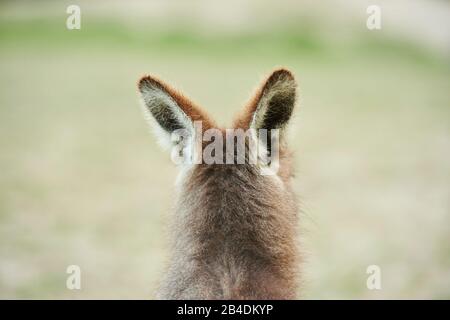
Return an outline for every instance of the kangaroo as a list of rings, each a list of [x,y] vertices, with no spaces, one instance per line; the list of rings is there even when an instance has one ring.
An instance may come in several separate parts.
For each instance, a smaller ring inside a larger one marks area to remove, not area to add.
[[[286,148],[285,129],[292,114],[296,100],[297,85],[293,74],[285,69],[277,69],[265,79],[249,102],[233,123],[233,129],[265,129],[279,132],[278,136],[264,147],[269,155],[277,145],[279,168],[273,175],[260,174],[263,164],[249,162],[248,156],[242,164],[196,163],[192,162],[179,165],[180,172],[177,181],[176,205],[171,228],[171,251],[168,269],[157,293],[158,299],[295,299],[297,288],[297,273],[299,258],[296,235],[298,205],[291,184],[293,176],[292,153]],[[194,141],[199,132],[195,130],[194,123],[201,122],[201,134],[212,128],[223,131],[200,107],[162,81],[152,76],[144,76],[137,84],[145,111],[163,145],[171,147],[179,147],[178,152],[194,156],[206,148],[203,141],[198,149]],[[249,139],[261,139],[257,133],[246,140],[244,147],[248,151]],[[237,148],[223,151],[228,155],[236,156]],[[181,130],[184,134],[183,140],[174,133]]]

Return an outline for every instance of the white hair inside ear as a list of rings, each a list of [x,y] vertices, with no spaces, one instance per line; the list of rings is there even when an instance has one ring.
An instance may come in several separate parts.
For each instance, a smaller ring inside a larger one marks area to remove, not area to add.
[[[185,136],[187,132],[193,135],[193,130],[194,130],[192,121],[180,107],[174,99],[155,82],[144,78],[140,83],[139,89],[140,89],[143,110],[145,117],[150,124],[161,146],[166,149],[173,147],[180,140],[179,136],[182,134],[176,130],[184,130],[182,135]]]

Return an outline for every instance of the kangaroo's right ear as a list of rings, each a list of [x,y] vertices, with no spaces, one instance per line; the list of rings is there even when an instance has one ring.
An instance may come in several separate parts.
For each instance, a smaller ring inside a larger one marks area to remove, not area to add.
[[[138,86],[143,103],[145,112],[155,128],[162,143],[167,146],[172,146],[177,142],[176,133],[183,132],[182,136],[187,136],[193,137],[195,133],[194,126],[194,121],[201,121],[203,131],[209,129],[213,124],[203,111],[188,99],[161,81],[151,76],[145,76],[139,80]]]

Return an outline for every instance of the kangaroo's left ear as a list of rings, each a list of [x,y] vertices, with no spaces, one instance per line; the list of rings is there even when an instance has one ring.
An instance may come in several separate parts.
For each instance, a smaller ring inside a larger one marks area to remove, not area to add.
[[[254,96],[241,116],[235,123],[236,127],[248,129],[249,128],[258,130],[263,129],[271,130],[272,129],[284,129],[290,118],[296,101],[296,93],[297,85],[293,75],[289,70],[283,69],[278,69],[273,72],[263,83]]]

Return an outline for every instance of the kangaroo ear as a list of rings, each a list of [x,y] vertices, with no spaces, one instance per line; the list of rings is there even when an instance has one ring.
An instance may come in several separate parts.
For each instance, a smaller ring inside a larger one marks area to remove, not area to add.
[[[191,101],[163,82],[151,76],[145,76],[139,80],[138,86],[146,113],[152,121],[158,135],[161,139],[162,143],[171,146],[175,143],[172,134],[176,133],[182,130],[184,136],[188,135],[193,137],[194,133],[194,121],[201,121],[203,130],[210,128],[212,123],[203,111],[198,107],[194,105]]]
[[[243,115],[237,121],[236,126],[241,128],[264,129],[270,130],[273,129],[284,129],[292,114],[296,99],[296,92],[297,84],[291,72],[285,69],[280,69],[274,71],[262,84],[246,108]]]

